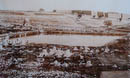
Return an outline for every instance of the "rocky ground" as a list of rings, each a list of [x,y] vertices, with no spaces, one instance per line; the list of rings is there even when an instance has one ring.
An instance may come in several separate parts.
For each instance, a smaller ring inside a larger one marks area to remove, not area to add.
[[[92,16],[88,15],[83,15],[82,18],[78,19],[76,15],[70,14],[48,13],[43,13],[43,15],[39,15],[37,16],[31,13],[32,14],[26,15],[0,15],[0,35],[1,33],[0,38],[1,38],[0,43],[0,77],[3,78],[36,78],[38,77],[43,78],[100,78],[100,75],[102,71],[130,71],[130,37],[129,33],[130,25],[130,20],[128,19],[128,15],[124,15],[124,19],[121,22],[117,19],[119,14],[115,14],[118,15],[116,16],[112,14],[109,18],[93,18]],[[63,31],[71,32],[73,31],[77,33],[78,32],[83,34],[85,33],[87,34],[91,32],[92,33],[98,33],[102,34],[106,33],[106,34],[110,33],[112,35],[116,33],[116,35],[125,36],[120,39],[115,40],[115,41],[105,45],[101,46],[76,46],[57,44],[39,43],[41,44],[35,43],[27,43],[23,45],[20,43],[13,43],[13,44],[9,42],[5,44],[6,36],[7,34],[10,40],[11,34],[19,34],[20,31],[22,33],[36,31],[42,33],[46,31],[50,31],[50,29],[54,31]],[[113,22],[112,26],[106,26],[104,23],[105,20],[112,20]],[[24,26],[24,21],[26,18],[26,22]],[[4,40],[1,39],[5,36]]]
[[[1,77],[9,77],[13,76],[20,77],[47,77],[52,78],[54,77],[77,78],[81,77],[86,78],[97,78],[99,77],[101,72],[104,71],[123,71],[130,70],[130,51],[129,53],[130,47],[129,45],[130,41],[130,37],[125,37],[124,39],[116,41],[118,42],[116,43],[104,46],[99,47],[95,47],[75,46],[67,46],[63,45],[47,44],[34,44],[34,43],[26,45],[11,45],[11,44],[5,47],[5,49],[0,52],[0,56],[1,60],[0,61],[1,67],[0,72],[1,70]],[[114,46],[117,45],[119,46]]]

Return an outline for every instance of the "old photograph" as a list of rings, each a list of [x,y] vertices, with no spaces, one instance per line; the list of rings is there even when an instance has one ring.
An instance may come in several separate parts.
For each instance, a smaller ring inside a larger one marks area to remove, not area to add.
[[[130,5],[130,0],[0,0],[0,78],[130,78]]]

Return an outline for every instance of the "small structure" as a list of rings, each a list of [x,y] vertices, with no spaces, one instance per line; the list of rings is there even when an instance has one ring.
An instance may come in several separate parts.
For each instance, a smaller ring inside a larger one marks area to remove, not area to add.
[[[104,72],[102,72],[100,78],[130,78],[130,71],[107,71],[109,72],[106,71]]]
[[[72,14],[72,10],[56,10],[57,13],[66,14]]]
[[[40,7],[39,12],[44,12],[44,10],[45,9],[41,8]]]
[[[112,26],[112,20],[105,20],[104,23],[104,25],[111,26]]]
[[[92,11],[86,10],[72,10],[72,14],[81,14],[88,15],[92,15]]]
[[[107,19],[108,17],[108,13],[104,13],[104,15]]]
[[[102,12],[97,12],[97,15],[99,18],[104,17],[104,13]]]
[[[82,11],[80,10],[72,10],[72,14],[82,14]]]
[[[82,14],[88,15],[92,15],[92,11],[88,11],[90,10],[86,11],[82,11]]]
[[[56,12],[56,10],[53,10],[53,12]]]

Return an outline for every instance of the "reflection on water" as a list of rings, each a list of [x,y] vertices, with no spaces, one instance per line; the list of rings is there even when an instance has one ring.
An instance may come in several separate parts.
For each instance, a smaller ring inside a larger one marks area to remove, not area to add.
[[[38,35],[26,37],[20,38],[20,39],[22,42],[22,44],[26,44],[26,42],[31,43],[41,43],[56,44],[66,45],[75,46],[102,46],[112,41],[120,38],[120,36],[99,36],[85,35],[48,35],[40,34],[42,35]],[[12,39],[12,41],[18,40],[16,39]]]

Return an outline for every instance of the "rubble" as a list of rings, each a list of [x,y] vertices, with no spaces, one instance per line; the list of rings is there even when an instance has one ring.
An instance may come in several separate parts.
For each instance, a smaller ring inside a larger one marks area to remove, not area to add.
[[[18,12],[0,11],[0,38],[0,77],[7,78],[13,77],[20,78],[24,77],[37,78],[35,77],[50,78],[99,78],[104,76],[102,72],[107,71],[130,71],[130,46],[129,23],[128,19],[126,18],[124,14],[121,22],[117,19],[120,14],[116,13],[104,12],[99,13],[98,16],[101,17],[100,19],[95,16],[93,19],[93,11],[89,11],[77,10],[72,11],[74,14],[70,13],[71,11],[63,12],[65,11],[60,11],[56,10],[55,12],[32,12]],[[78,13],[83,14],[81,18],[77,20],[77,15],[74,13]],[[110,37],[110,41],[106,42],[105,40],[108,40]],[[109,28],[105,25],[110,25]],[[28,22],[24,22],[25,19]],[[106,23],[104,26],[104,20]],[[37,41],[36,38],[40,38]]]

